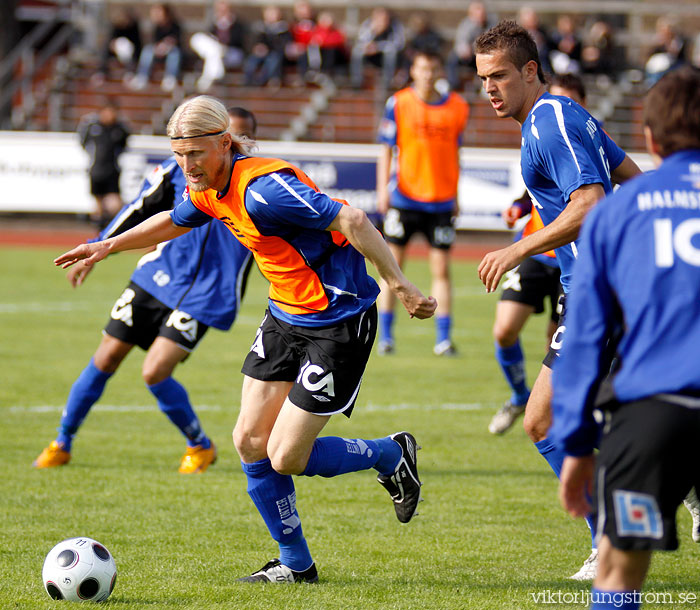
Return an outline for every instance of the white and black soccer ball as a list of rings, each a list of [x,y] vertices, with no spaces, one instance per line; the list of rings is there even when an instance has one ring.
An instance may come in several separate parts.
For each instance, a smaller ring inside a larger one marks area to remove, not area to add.
[[[64,540],[51,549],[44,562],[42,576],[45,589],[51,598],[59,600],[100,602],[106,600],[113,590],[116,580],[117,570],[114,558],[104,545],[90,538],[80,537]]]

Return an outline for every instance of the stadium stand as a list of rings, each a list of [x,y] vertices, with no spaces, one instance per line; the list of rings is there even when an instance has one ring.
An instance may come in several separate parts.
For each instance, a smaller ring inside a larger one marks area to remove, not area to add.
[[[12,103],[12,112],[0,117],[1,128],[64,131],[73,131],[80,117],[96,108],[104,94],[115,96],[134,133],[162,134],[167,117],[182,99],[197,92],[196,80],[201,72],[201,61],[192,53],[185,57],[182,78],[172,92],[163,92],[158,85],[163,67],[158,65],[152,79],[143,90],[133,91],[122,84],[123,68],[115,59],[107,78],[97,86],[90,78],[99,68],[99,50],[111,15],[120,8],[132,7],[145,18],[145,8],[130,0],[75,0],[13,0],[24,37],[0,62],[0,82],[11,80],[0,96],[0,110],[9,98]],[[533,3],[543,23],[551,30],[561,14],[572,15],[583,36],[593,24],[602,20],[611,25],[623,60],[618,71],[588,72],[584,74],[593,113],[605,122],[606,130],[626,150],[643,150],[639,124],[642,95],[646,87],[643,70],[659,15],[676,16],[689,37],[700,28],[700,5],[692,0],[678,0],[663,4],[631,0],[575,2],[570,0],[541,0]],[[389,91],[383,87],[376,71],[368,67],[363,88],[352,88],[346,74],[299,85],[294,64],[289,63],[282,87],[244,87],[240,70],[229,71],[221,82],[214,83],[209,92],[227,101],[252,108],[260,121],[259,138],[345,142],[373,142],[382,108]],[[463,92],[473,109],[464,144],[468,146],[516,148],[519,144],[519,131],[514,123],[497,120],[486,100],[478,93],[478,83],[466,78]],[[466,4],[453,0],[441,1],[439,9],[425,0],[391,1],[384,2],[405,24],[417,10],[427,10],[438,31],[449,41],[453,39],[457,22],[466,14]],[[338,0],[322,0],[313,7],[332,11],[352,41],[359,24],[376,4],[365,0],[348,5]],[[186,36],[206,28],[212,16],[210,0],[193,0],[176,5]],[[494,19],[515,16],[523,3],[512,0],[493,0],[486,6]],[[260,5],[253,0],[236,1],[236,11],[250,24],[259,17]],[[279,2],[287,18],[291,16],[292,0]]]

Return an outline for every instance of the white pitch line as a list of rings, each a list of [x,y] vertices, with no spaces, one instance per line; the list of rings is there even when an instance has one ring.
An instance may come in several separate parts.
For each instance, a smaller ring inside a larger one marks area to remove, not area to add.
[[[11,303],[0,303],[0,314],[37,313],[43,313],[68,312],[85,310],[91,308],[87,303],[61,302],[47,302],[45,303],[37,302],[31,303],[23,303],[19,304]]]
[[[424,404],[407,403],[384,405],[371,403],[363,405],[356,405],[357,412],[374,412],[421,411],[474,411],[491,408],[495,405],[480,403],[458,403]],[[117,412],[121,413],[158,411],[157,405],[96,405],[94,409],[105,412]],[[64,407],[55,405],[39,405],[35,406],[23,405],[13,405],[5,408],[11,413],[46,413],[61,412]],[[195,405],[195,410],[202,412],[219,412],[233,410],[237,405],[224,406],[218,405]]]

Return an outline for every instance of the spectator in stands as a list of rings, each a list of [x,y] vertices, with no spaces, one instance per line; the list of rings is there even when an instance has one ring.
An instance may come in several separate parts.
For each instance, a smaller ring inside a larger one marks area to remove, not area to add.
[[[437,29],[433,26],[427,13],[423,12],[416,12],[409,16],[407,31],[407,42],[401,57],[399,70],[394,80],[394,85],[401,88],[408,83],[410,68],[416,55],[420,53],[425,53],[443,56],[443,51],[445,40]]]
[[[267,85],[280,86],[282,82],[283,66],[285,51],[292,39],[288,23],[283,18],[281,9],[276,6],[268,6],[263,9],[263,19],[253,24],[253,42],[250,54],[244,63],[245,85]]]
[[[137,59],[141,52],[142,44],[138,20],[133,10],[125,8],[118,10],[112,22],[111,27],[100,58],[100,65],[92,80],[94,86],[102,85],[109,72],[109,61],[113,56],[125,67],[125,78],[131,78],[135,69]]]
[[[462,85],[461,69],[466,68],[472,77],[476,70],[474,49],[473,44],[477,37],[490,26],[486,10],[483,2],[470,2],[467,15],[458,25],[454,42],[454,46],[447,59],[447,77],[452,90],[460,90]]]
[[[346,66],[348,62],[347,44],[344,32],[336,26],[333,14],[329,11],[322,11],[318,16],[317,22],[312,32],[308,48],[308,59],[310,71],[312,75],[325,74],[333,78],[338,67]]]
[[[550,52],[552,48],[552,43],[548,32],[540,23],[539,17],[533,8],[529,6],[524,6],[519,10],[518,22],[522,27],[526,29],[536,44],[542,68],[545,73],[552,73],[552,68],[549,59]]]
[[[219,0],[213,5],[214,15],[212,24],[208,32],[197,32],[190,38],[190,45],[193,50],[203,61],[202,73],[197,82],[197,89],[202,92],[207,92],[213,83],[223,78],[226,69],[241,67],[245,56],[248,31],[247,25],[242,21],[227,0]]]
[[[694,67],[700,69],[700,32],[695,37],[693,44],[693,49],[691,58],[691,62]]]
[[[297,82],[303,82],[306,78],[306,74],[309,67],[308,58],[308,48],[312,33],[316,25],[315,15],[311,4],[306,0],[298,0],[293,7],[293,19],[290,25],[290,29],[292,40],[287,46],[285,53],[288,62],[296,65],[299,78]]]
[[[668,18],[662,16],[657,19],[654,46],[645,65],[645,74],[647,83],[651,85],[667,72],[687,63],[687,42],[675,22]]]
[[[552,69],[554,73],[559,74],[576,73],[580,72],[580,66],[582,46],[581,40],[576,31],[574,19],[569,15],[560,15],[557,20],[557,24],[555,32],[551,35],[552,45],[552,49],[549,57]]]
[[[118,107],[115,99],[109,98],[102,103],[99,114],[89,114],[82,118],[77,129],[81,144],[89,155],[89,168],[90,190],[95,199],[96,208],[91,215],[91,220],[103,229],[122,207],[119,184],[121,170],[117,160],[125,148],[129,134],[127,127],[118,119]]]
[[[615,44],[613,30],[610,24],[601,20],[595,21],[584,38],[581,54],[581,64],[582,72],[592,74],[604,74],[612,76],[621,68],[621,56]]]
[[[373,9],[370,17],[363,21],[359,28],[357,37],[351,53],[351,85],[357,89],[364,85],[364,66],[367,62],[382,69],[382,86],[388,89],[395,74],[400,54],[405,45],[405,35],[404,28],[400,21],[392,16],[388,9],[381,7]]]
[[[172,91],[175,87],[179,76],[182,56],[181,27],[170,5],[166,3],[158,3],[151,6],[149,13],[151,24],[151,43],[144,46],[139,59],[137,74],[130,82],[131,88],[138,90],[142,89],[147,85],[155,60],[165,62],[165,70],[161,85],[163,91]]]

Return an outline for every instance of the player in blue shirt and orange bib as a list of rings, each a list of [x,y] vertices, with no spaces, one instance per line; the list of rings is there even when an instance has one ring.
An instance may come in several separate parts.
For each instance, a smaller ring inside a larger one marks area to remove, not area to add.
[[[430,246],[431,291],[438,301],[434,354],[439,355],[454,355],[455,348],[451,340],[451,310],[452,290],[449,270],[451,246],[455,239],[454,218],[458,212],[459,148],[469,113],[469,105],[456,93],[442,93],[435,87],[442,68],[441,56],[428,52],[418,52],[414,58],[410,70],[413,84],[397,92],[388,99],[378,138],[382,146],[377,165],[377,210],[384,215],[383,231],[392,253],[402,267],[407,243],[416,232],[424,234]],[[390,354],[394,348],[393,328],[395,300],[389,288],[383,285],[379,303],[380,329],[379,354]],[[391,162],[395,150],[395,178],[391,178]]]
[[[301,170],[281,160],[250,158],[246,146],[227,131],[226,109],[217,99],[201,95],[179,105],[167,125],[173,151],[188,181],[189,197],[170,214],[164,211],[116,238],[80,246],[56,259],[56,264],[66,266],[85,258],[87,265],[102,259],[110,252],[141,247],[176,237],[217,217],[253,255],[270,284],[269,306],[245,362],[241,408],[233,437],[248,483],[248,492],[279,548],[279,556],[242,581],[279,583],[316,582],[319,576],[305,540],[296,506],[296,494],[292,475],[332,477],[350,472],[375,468],[380,483],[391,494],[397,518],[404,523],[412,519],[421,498],[414,437],[405,431],[375,440],[318,436],[332,414],[352,412],[376,331],[376,283],[366,272],[364,256],[371,261],[413,318],[429,318],[436,309],[435,299],[423,296],[403,275],[385,243],[364,212],[323,195]]]

